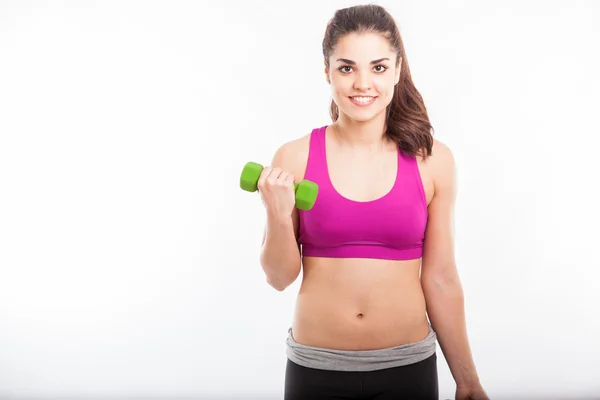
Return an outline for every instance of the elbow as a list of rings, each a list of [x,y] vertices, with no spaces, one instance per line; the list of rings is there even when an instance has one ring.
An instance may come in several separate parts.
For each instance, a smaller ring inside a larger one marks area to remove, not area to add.
[[[288,287],[293,284],[299,275],[301,267],[300,268],[300,263],[292,265],[268,264],[263,263],[262,267],[265,274],[268,285],[280,292],[284,291]]]
[[[288,284],[284,283],[275,281],[267,277],[267,283],[278,292],[282,292],[292,283]]]
[[[292,260],[289,259],[285,260],[269,258],[264,250],[261,252],[260,263],[261,265],[266,277],[266,281],[271,287],[280,292],[284,291],[289,286],[296,280],[299,275],[301,268],[301,261],[299,257],[295,258]]]
[[[282,292],[290,286],[296,279],[300,273],[300,265],[294,265],[296,266],[285,268],[278,268],[276,267],[269,270],[265,269],[265,273],[267,280],[267,282],[271,287],[279,292]]]
[[[422,285],[427,295],[430,296],[445,295],[450,294],[454,297],[458,296],[462,298],[463,294],[462,284],[457,276],[449,276],[440,274],[422,275]]]
[[[294,283],[299,274],[299,270],[288,274],[280,276],[273,276],[267,275],[266,279],[268,284],[277,291],[282,292],[288,287]]]

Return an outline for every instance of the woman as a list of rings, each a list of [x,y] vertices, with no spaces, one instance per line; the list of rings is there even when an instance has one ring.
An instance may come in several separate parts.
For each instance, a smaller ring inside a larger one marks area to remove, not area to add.
[[[272,163],[262,171],[258,185],[267,213],[267,220],[260,258],[268,283],[281,292],[303,272],[293,323],[288,333],[284,399],[438,399],[436,339],[440,345],[457,385],[456,399],[488,399],[477,375],[467,338],[462,290],[455,263],[453,245],[453,212],[456,190],[453,155],[447,146],[434,139],[424,103],[411,78],[402,40],[396,23],[386,10],[376,5],[364,5],[338,10],[328,25],[323,42],[324,72],[332,92],[331,114],[333,123],[313,130],[307,135],[284,144],[276,151]],[[315,206],[309,211],[296,210],[293,181],[314,180],[320,187]]]

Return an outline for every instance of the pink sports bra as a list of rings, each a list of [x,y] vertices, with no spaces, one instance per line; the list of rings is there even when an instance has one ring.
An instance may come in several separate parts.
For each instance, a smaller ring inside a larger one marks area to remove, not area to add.
[[[421,257],[428,214],[424,190],[415,157],[398,151],[398,170],[394,186],[386,195],[373,201],[361,202],[350,200],[338,193],[331,183],[326,158],[325,134],[327,125],[311,131],[309,153],[304,179],[311,180],[319,185],[318,197],[312,209],[307,211],[299,210],[299,240],[303,256],[338,258],[369,258],[395,260],[417,259]]]

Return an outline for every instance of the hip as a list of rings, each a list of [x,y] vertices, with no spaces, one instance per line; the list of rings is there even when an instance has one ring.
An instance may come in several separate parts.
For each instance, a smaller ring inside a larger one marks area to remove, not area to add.
[[[286,351],[288,360],[298,365],[308,368],[322,370],[353,372],[382,370],[404,366],[418,363],[436,354],[436,345],[437,335],[429,323],[425,337],[416,341],[394,346],[369,350],[344,350],[305,345],[297,342],[294,337],[293,327],[289,329],[286,344]]]

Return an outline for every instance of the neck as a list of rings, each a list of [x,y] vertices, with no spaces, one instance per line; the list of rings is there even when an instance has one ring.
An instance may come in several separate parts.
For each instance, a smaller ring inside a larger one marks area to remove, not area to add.
[[[385,112],[369,121],[356,121],[351,119],[346,115],[341,113],[337,121],[332,125],[335,138],[340,144],[354,148],[361,148],[367,150],[381,150],[383,145],[388,141],[385,135]]]

